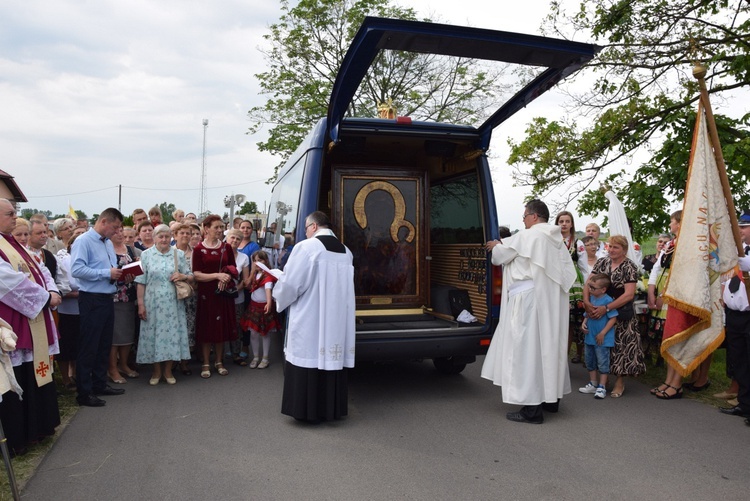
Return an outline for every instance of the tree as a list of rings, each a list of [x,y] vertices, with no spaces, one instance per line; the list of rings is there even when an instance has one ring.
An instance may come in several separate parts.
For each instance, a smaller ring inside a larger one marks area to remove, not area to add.
[[[258,210],[256,202],[252,202],[248,201],[243,204],[240,208],[238,213],[239,215],[250,214],[254,214],[258,212]]]
[[[739,89],[747,90],[750,83],[750,3],[745,0],[581,0],[580,9],[568,15],[556,0],[545,24],[558,37],[582,31],[591,33],[596,43],[607,43],[598,57],[573,79],[569,88],[594,75],[595,81],[590,91],[578,94],[570,93],[566,117],[558,122],[536,117],[527,128],[527,137],[518,143],[511,141],[510,162],[517,184],[531,187],[536,196],[563,195],[560,205],[565,205],[581,194],[578,209],[583,214],[596,215],[608,206],[594,181],[608,182],[621,199],[631,219],[640,222],[633,228],[637,238],[663,230],[669,221],[668,207],[683,197],[699,91],[690,70],[696,60],[706,61],[709,70],[707,77],[723,151],[738,206],[750,206],[747,188],[750,171],[750,114],[732,118],[719,113],[725,97]],[[635,173],[625,174],[625,165],[636,163]]]
[[[280,156],[284,162],[316,122],[327,114],[328,100],[340,65],[352,39],[365,17],[371,15],[412,20],[417,20],[415,9],[392,6],[389,0],[301,0],[293,8],[288,0],[281,0],[282,15],[278,23],[271,25],[269,34],[263,36],[271,45],[263,51],[269,70],[256,75],[262,90],[269,98],[264,105],[253,108],[247,112],[252,123],[248,133],[256,133],[265,125],[270,125],[269,138],[258,143],[259,149]],[[350,116],[376,117],[378,104],[393,100],[399,113],[416,119],[463,123],[474,123],[490,116],[501,90],[500,70],[489,71],[481,62],[465,59],[383,50],[376,60],[350,105]]]
[[[21,210],[20,216],[25,219],[28,220],[34,215],[38,213],[43,214],[49,219],[51,218],[52,212],[48,210],[42,210],[31,208],[26,208]]]
[[[163,202],[158,205],[162,215],[162,222],[167,224],[173,220],[172,213],[176,210],[176,206],[172,203]]]

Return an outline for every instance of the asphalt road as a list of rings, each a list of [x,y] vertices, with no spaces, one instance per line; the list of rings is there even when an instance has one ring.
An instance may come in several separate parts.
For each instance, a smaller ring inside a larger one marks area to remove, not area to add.
[[[661,402],[649,395],[647,386],[631,380],[622,399],[596,400],[575,390],[588,379],[581,365],[571,366],[574,392],[563,399],[558,415],[547,414],[543,426],[506,421],[505,412],[516,409],[501,402],[500,389],[479,377],[482,358],[458,376],[440,376],[429,362],[360,365],[350,373],[350,414],[345,420],[317,425],[302,424],[280,414],[282,367],[279,353],[270,368],[258,371],[229,365],[230,375],[201,380],[197,374],[179,379],[176,386],[147,386],[148,369],[141,368],[142,378],[128,382],[126,395],[108,398],[105,408],[81,408],[23,491],[23,499],[92,500],[190,499],[419,500],[535,500],[644,499],[745,500],[750,489],[750,429],[741,418],[722,415],[713,407],[687,399]]]

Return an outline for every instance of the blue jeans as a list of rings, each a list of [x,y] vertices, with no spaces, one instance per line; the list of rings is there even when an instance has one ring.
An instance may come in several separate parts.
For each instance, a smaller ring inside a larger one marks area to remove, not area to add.
[[[585,362],[587,370],[591,372],[597,370],[601,374],[609,374],[610,370],[610,349],[612,348],[598,345],[591,345],[587,344],[585,347]]]

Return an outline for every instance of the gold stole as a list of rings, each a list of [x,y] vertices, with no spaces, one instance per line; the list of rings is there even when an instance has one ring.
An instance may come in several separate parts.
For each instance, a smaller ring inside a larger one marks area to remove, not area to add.
[[[50,361],[48,340],[45,320],[43,309],[34,319],[27,319],[29,323],[32,336],[34,372],[38,388],[48,383],[52,382],[52,365]],[[0,250],[8,257],[9,263],[14,270],[25,273],[29,280],[35,281],[26,261],[19,253],[4,237],[0,237]],[[42,286],[46,288],[43,283]]]

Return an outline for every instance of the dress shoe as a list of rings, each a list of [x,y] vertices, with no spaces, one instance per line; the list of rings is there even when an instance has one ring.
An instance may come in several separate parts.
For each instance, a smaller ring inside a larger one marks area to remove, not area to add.
[[[733,407],[725,408],[719,408],[720,412],[729,415],[745,417],[750,417],[750,413],[738,405]]]
[[[543,424],[543,417],[536,419],[532,420],[525,417],[519,412],[509,412],[506,414],[506,418],[511,421],[518,422],[533,424]]]
[[[104,389],[100,390],[95,390],[94,393],[95,395],[100,396],[100,395],[113,396],[120,395],[125,393],[125,389],[120,389],[112,388],[111,386],[107,385]]]
[[[76,400],[80,406],[99,407],[106,405],[105,401],[96,397],[90,393],[89,395],[82,397],[77,397]]]

